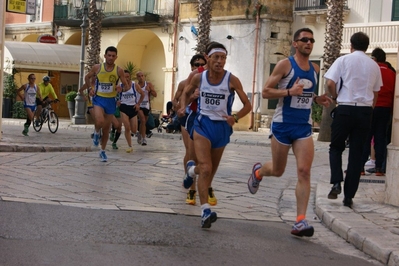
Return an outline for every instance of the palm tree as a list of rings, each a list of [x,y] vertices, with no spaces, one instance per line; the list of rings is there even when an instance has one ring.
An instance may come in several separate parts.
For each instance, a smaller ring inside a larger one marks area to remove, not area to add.
[[[196,49],[198,53],[205,53],[206,47],[207,45],[210,41],[210,27],[212,15],[211,16],[212,8],[212,0],[198,0],[199,5],[198,8],[198,22],[199,26],[198,33],[198,42],[197,47]]]
[[[324,56],[323,54],[324,64],[324,71],[327,71],[332,64],[340,55],[342,41],[344,4],[345,0],[326,0],[327,9],[327,16],[325,37]],[[318,141],[325,141],[327,142],[331,140],[331,127],[332,119],[330,116],[331,111],[336,107],[333,103],[329,108],[323,107],[322,118],[320,126],[320,131],[318,137]]]
[[[96,0],[90,0],[89,5],[89,12],[88,16],[89,20],[88,37],[87,58],[86,69],[90,70],[92,66],[99,63],[100,61],[101,44],[102,18],[103,15],[101,11],[97,9],[96,4]]]

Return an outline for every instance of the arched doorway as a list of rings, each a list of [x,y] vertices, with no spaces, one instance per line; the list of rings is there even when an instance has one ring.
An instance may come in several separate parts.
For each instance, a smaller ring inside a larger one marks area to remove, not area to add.
[[[132,62],[136,67],[138,69],[144,72],[147,76],[147,80],[153,83],[158,96],[151,100],[152,109],[162,111],[164,108],[165,73],[163,69],[166,63],[164,47],[162,42],[158,36],[153,31],[144,29],[136,29],[138,30],[133,30],[125,34],[120,40],[117,46],[118,52],[118,57],[116,64],[123,68],[125,67],[128,62]]]

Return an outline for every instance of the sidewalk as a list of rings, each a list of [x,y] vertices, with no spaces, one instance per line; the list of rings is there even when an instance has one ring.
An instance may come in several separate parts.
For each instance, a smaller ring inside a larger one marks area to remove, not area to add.
[[[372,175],[362,177],[359,189],[354,200],[353,210],[342,205],[342,195],[336,200],[328,200],[327,195],[331,186],[328,182],[329,178],[329,171],[326,160],[328,152],[328,143],[315,142],[316,153],[312,173],[312,180],[317,180],[317,185],[315,193],[315,211],[319,218],[327,227],[360,250],[387,265],[399,265],[399,208],[384,204],[385,178]],[[0,152],[8,155],[12,152],[53,152],[67,151],[74,155],[78,152],[87,152],[91,151],[90,135],[93,129],[93,125],[71,125],[69,120],[60,121],[59,129],[63,130],[52,135],[46,127],[42,128],[40,138],[34,137],[38,133],[32,132],[30,137],[25,137],[21,134],[23,127],[24,120],[3,119],[2,128],[3,133],[0,143]],[[234,132],[231,138],[231,143],[242,145],[268,147],[270,142],[267,137],[269,132]],[[168,139],[172,141],[181,139],[179,134],[155,133],[152,138],[157,139],[161,138]],[[14,200],[9,197],[5,198],[0,185],[1,200]],[[249,219],[263,219],[266,217],[252,217],[248,214]],[[165,211],[166,208],[154,208],[153,211]],[[162,193],[163,188],[159,187],[157,193]],[[68,158],[68,152],[61,157]],[[109,205],[98,208],[111,208]],[[58,193],[56,189],[50,193]],[[46,156],[44,153],[37,156]],[[171,168],[177,168],[171,164]],[[232,188],[226,185],[226,189]],[[75,206],[83,206],[76,203]],[[13,172],[8,171],[7,175]],[[171,182],[169,179],[164,182]]]

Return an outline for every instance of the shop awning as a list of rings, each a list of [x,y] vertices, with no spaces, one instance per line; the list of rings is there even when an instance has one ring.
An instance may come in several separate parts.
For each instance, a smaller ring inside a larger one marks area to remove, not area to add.
[[[80,66],[80,59],[81,47],[76,45],[47,44],[43,43],[21,42],[5,41],[4,66],[4,70],[8,72],[11,68],[21,69],[44,70],[79,72]]]

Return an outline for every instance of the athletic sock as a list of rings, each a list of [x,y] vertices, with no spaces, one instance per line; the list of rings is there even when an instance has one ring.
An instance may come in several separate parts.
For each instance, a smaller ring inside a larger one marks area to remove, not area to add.
[[[121,134],[121,132],[116,132],[115,135],[114,139],[114,143],[116,143],[119,138]]]
[[[296,219],[296,222],[299,222],[305,219],[307,217],[304,215],[298,215]]]
[[[259,175],[260,169],[259,169],[255,171],[255,175],[256,179],[261,180],[262,180],[262,177]]]

